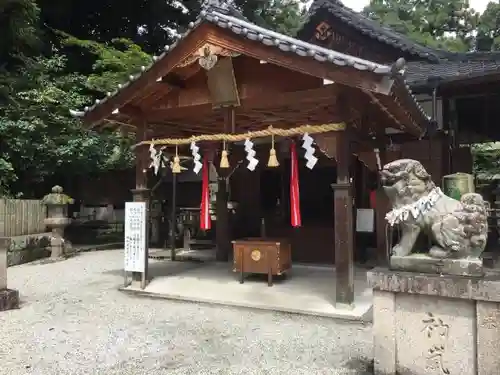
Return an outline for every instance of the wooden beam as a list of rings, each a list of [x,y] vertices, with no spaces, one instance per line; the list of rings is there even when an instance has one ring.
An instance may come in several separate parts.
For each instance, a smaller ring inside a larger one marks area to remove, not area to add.
[[[328,85],[320,88],[310,90],[306,90],[284,93],[275,93],[263,94],[257,97],[242,98],[240,107],[235,108],[237,113],[248,110],[253,111],[281,107],[289,105],[301,105],[309,103],[315,103],[321,101],[328,102],[330,105],[335,104],[336,96],[340,88],[336,85]],[[214,113],[212,103],[206,101],[206,103],[190,106],[186,106],[166,108],[161,107],[147,111],[147,117],[148,121],[160,121],[163,119],[184,118],[195,117],[203,117]]]
[[[184,80],[179,75],[172,73],[171,73],[167,75],[163,77],[162,76],[160,83],[165,84],[166,84],[171,87],[177,88],[181,88],[182,89],[186,87],[186,84]]]
[[[90,125],[101,121],[117,108],[120,108],[138,96],[143,94],[144,90],[157,83],[157,79],[161,78],[174,69],[178,63],[197,51],[205,44],[207,32],[210,30],[210,25],[200,25],[200,26],[190,34],[164,58],[154,64],[149,70],[145,72],[136,80],[132,82],[126,87],[122,89],[115,95],[99,105],[93,110],[87,113],[83,118],[85,124]]]
[[[186,132],[201,133],[219,133],[223,132],[223,126],[218,126],[217,122],[212,123],[208,124],[201,121],[190,121],[187,119],[188,122],[174,121],[170,121],[154,122],[155,126],[160,129],[169,129],[182,131]]]
[[[336,284],[336,304],[345,305],[351,305],[354,300],[354,234],[353,211],[353,200],[352,185],[350,179],[350,175],[351,151],[350,147],[351,139],[350,129],[349,128],[344,131],[336,133],[335,142],[335,158],[337,162],[337,180],[336,184],[331,184],[334,191],[334,210],[335,252]]]
[[[282,51],[274,46],[267,46],[257,41],[252,41],[244,37],[236,35],[230,31],[214,27],[209,36],[209,42],[213,44],[257,59],[266,61],[288,69],[320,78],[327,79],[346,86],[355,87],[387,95],[390,93],[393,81],[386,76],[372,72],[358,70],[352,67],[341,67],[329,62],[320,62],[308,56],[303,57],[293,53]]]

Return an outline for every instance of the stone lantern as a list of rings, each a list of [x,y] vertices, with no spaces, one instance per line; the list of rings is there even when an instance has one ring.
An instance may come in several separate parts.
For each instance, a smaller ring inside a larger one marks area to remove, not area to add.
[[[68,218],[68,205],[73,203],[75,201],[70,197],[63,193],[63,188],[57,185],[52,188],[52,192],[44,197],[41,202],[47,206],[47,217],[44,222],[49,229],[51,229],[52,235],[50,243],[51,247],[51,259],[59,259],[64,257],[66,249],[70,247],[68,242],[64,240],[64,229],[71,223],[72,219]]]

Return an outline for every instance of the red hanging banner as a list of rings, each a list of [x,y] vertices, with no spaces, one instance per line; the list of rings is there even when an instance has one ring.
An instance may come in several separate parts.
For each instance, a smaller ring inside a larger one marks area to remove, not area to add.
[[[200,225],[200,229],[207,230],[211,229],[210,205],[209,182],[209,167],[205,157],[203,161],[202,176],[202,193],[201,202]]]
[[[297,158],[297,154],[295,142],[291,142],[291,163],[290,186],[290,196],[291,218],[291,223],[292,227],[300,227],[301,225],[300,201],[299,184],[298,165]]]

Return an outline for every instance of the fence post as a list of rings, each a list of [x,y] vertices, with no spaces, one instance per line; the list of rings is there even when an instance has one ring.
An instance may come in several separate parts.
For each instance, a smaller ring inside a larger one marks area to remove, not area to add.
[[[19,293],[17,290],[9,289],[7,287],[7,270],[8,260],[7,256],[11,241],[10,238],[0,237],[0,311],[4,311],[19,308]]]

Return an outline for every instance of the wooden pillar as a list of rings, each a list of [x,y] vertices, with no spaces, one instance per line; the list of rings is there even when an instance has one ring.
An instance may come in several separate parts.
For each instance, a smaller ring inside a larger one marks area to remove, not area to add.
[[[387,246],[386,229],[387,223],[385,219],[385,215],[389,210],[390,204],[386,195],[382,187],[379,182],[377,187],[376,196],[375,219],[376,242],[377,246],[377,262],[379,266],[387,266],[388,264]],[[379,148],[379,154],[382,167],[387,162],[387,158],[385,145],[381,145]],[[380,181],[379,177],[378,181]]]
[[[441,100],[442,104],[442,119],[443,133],[444,141],[443,139],[442,160],[442,164],[443,176],[453,173],[452,157],[452,153],[454,146],[454,141],[453,137],[454,133],[451,121],[450,114],[450,102],[447,96],[443,96]]]
[[[228,194],[226,180],[224,176],[219,176],[218,181],[218,188],[216,200],[216,213],[217,217],[216,226],[216,242],[217,246],[216,259],[218,261],[228,261],[231,245],[229,235],[229,215],[227,207],[228,201]]]
[[[334,214],[335,248],[336,286],[336,304],[340,304],[351,305],[354,300],[354,248],[353,215],[353,198],[352,185],[350,179],[351,150],[350,146],[350,132],[348,128],[345,131],[337,132],[336,137],[335,158],[337,162],[337,180],[336,184],[331,184],[334,191]]]
[[[217,217],[216,228],[216,243],[217,247],[216,256],[216,261],[228,261],[231,248],[231,240],[229,223],[228,198],[227,179],[231,169],[235,167],[230,164],[230,168],[224,169],[218,168],[218,190],[216,196],[216,213]],[[224,128],[225,132],[235,132],[235,115],[234,108],[227,108],[225,112],[225,117]]]
[[[171,261],[176,261],[176,238],[177,216],[177,186],[178,182],[176,173],[172,173],[172,191],[171,216],[170,239],[171,257]],[[183,233],[190,233],[189,230]],[[184,248],[187,246],[184,244]],[[189,245],[191,244],[186,244]]]
[[[135,189],[132,190],[133,198],[134,202],[146,202],[147,212],[146,217],[145,260],[145,270],[144,274],[138,273],[132,273],[132,279],[133,283],[141,283],[141,287],[144,288],[147,281],[148,273],[148,259],[149,237],[149,222],[150,218],[149,205],[149,196],[150,190],[148,189],[147,178],[147,172],[149,160],[149,155],[148,148],[144,146],[140,146],[135,149],[136,158]],[[136,138],[136,142],[147,140],[147,125],[143,123],[137,129]]]

